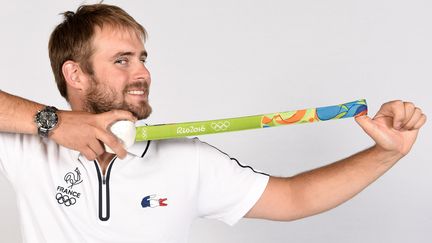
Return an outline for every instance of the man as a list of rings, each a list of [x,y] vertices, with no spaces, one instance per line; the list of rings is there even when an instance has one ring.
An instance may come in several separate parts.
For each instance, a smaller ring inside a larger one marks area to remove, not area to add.
[[[359,117],[355,119],[376,144],[370,148],[333,164],[288,178],[276,178],[242,167],[233,159],[197,139],[178,139],[137,144],[127,151],[109,131],[110,124],[118,120],[146,119],[152,112],[147,100],[151,78],[145,64],[147,53],[144,46],[145,30],[131,17],[118,7],[102,4],[81,6],[76,12],[65,12],[65,19],[52,33],[49,46],[51,64],[59,90],[71,105],[72,111],[61,111],[2,92],[0,98],[0,169],[15,187],[25,242],[186,242],[189,225],[197,217],[215,218],[232,225],[243,217],[288,221],[316,214],[332,208],[351,198],[380,176],[411,150],[420,129],[426,121],[426,116],[410,102],[396,101],[385,103],[374,117]],[[103,144],[107,144],[117,155],[105,152]],[[37,175],[38,180],[33,180],[31,175]]]

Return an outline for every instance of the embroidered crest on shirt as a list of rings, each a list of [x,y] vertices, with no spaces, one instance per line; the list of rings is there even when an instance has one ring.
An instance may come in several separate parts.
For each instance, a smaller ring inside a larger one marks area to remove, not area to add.
[[[82,182],[81,175],[80,170],[79,172],[78,166],[75,170],[75,174],[74,172],[69,172],[65,175],[64,179],[66,183],[71,184],[67,187],[70,189],[72,189],[73,186],[81,183]]]
[[[141,202],[141,206],[144,208],[148,207],[153,208],[160,206],[165,206],[169,205],[166,202],[167,198],[160,198],[155,195],[151,195],[144,197]]]
[[[82,181],[81,174],[77,166],[74,171],[66,173],[64,177],[63,178],[66,183],[66,186],[57,186],[55,198],[57,200],[58,204],[63,205],[67,207],[74,205],[80,197],[81,193],[75,190],[73,190],[73,186],[80,184]]]

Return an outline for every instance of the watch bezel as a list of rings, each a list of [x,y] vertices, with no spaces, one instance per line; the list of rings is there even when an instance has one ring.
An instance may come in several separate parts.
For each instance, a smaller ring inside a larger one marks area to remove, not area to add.
[[[48,137],[49,132],[54,129],[57,125],[59,120],[57,113],[57,108],[50,106],[48,106],[43,109],[38,111],[36,115],[35,116],[35,122],[38,128],[38,134],[43,137]]]

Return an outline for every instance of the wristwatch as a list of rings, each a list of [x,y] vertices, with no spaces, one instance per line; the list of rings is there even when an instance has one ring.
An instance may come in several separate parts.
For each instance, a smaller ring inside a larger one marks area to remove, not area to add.
[[[47,106],[43,109],[38,111],[35,116],[35,122],[37,126],[38,130],[38,134],[42,137],[47,137],[49,136],[49,132],[55,128],[57,126],[58,122],[58,117],[57,113],[58,109],[52,106]]]

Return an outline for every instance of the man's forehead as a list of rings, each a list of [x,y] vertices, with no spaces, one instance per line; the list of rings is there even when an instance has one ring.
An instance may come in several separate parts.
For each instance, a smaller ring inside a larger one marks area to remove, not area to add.
[[[115,27],[108,25],[101,27],[95,27],[95,33],[92,41],[93,47],[96,51],[98,50],[103,51],[107,51],[111,53],[122,52],[132,52],[142,54],[147,54],[144,47],[144,37],[141,33],[137,33],[134,29],[125,27]]]
[[[142,38],[144,34],[134,28],[130,26],[126,26],[118,24],[114,24],[106,23],[102,25],[97,25],[94,27],[95,33],[105,33],[103,32],[112,33],[118,33],[128,35],[134,35],[139,36]]]

